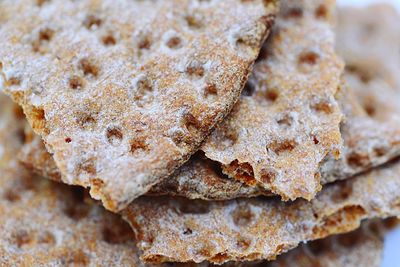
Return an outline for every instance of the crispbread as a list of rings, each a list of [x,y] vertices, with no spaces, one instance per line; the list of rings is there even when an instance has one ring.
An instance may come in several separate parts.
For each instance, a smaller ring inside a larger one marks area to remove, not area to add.
[[[344,178],[387,161],[396,156],[400,155],[400,75],[400,55],[398,50],[400,45],[400,33],[398,26],[400,15],[393,7],[380,4],[361,9],[357,8],[343,8],[339,10],[337,33],[337,50],[344,59],[346,64],[345,80],[354,93],[355,97],[362,107],[364,115],[350,116],[342,128],[342,136],[346,143],[345,156],[338,162],[324,165],[325,169],[322,170],[328,181]]]
[[[9,98],[0,93],[0,216],[0,266],[139,266],[143,266],[138,257],[138,253],[133,243],[134,239],[132,231],[126,223],[117,216],[108,212],[88,199],[88,203],[83,202],[84,194],[82,188],[70,187],[33,176],[18,164],[15,156],[23,142],[22,137],[24,120],[21,119],[21,114]]]
[[[244,95],[228,117],[212,135],[202,148],[209,160],[200,160],[194,159],[164,182],[152,189],[151,193],[184,195],[193,198],[221,199],[258,194],[268,194],[270,190],[281,195],[285,198],[295,198],[301,196],[310,200],[320,188],[318,169],[319,164],[328,153],[339,149],[341,142],[339,127],[341,116],[337,103],[333,97],[337,90],[343,65],[334,52],[334,38],[331,24],[334,1],[328,0],[319,1],[284,1],[277,23],[274,27],[274,32],[263,48],[262,55],[256,65],[248,86],[254,86],[252,96]],[[214,174],[210,165],[220,165],[222,161],[222,170],[229,175],[238,178],[239,182]],[[235,176],[227,170],[234,165],[240,170]],[[33,147],[25,156],[35,155],[37,148]],[[32,157],[25,157],[28,164],[33,165]],[[44,163],[39,152],[38,161]],[[296,147],[286,147],[294,142]],[[276,94],[276,99],[272,99],[272,94]],[[268,148],[271,144],[276,150]]]
[[[6,93],[22,106],[31,126],[44,140],[62,174],[62,180],[67,183],[90,187],[92,196],[103,201],[104,206],[111,210],[119,210],[185,162],[198,148],[213,126],[227,114],[238,98],[273,20],[277,1],[241,1],[237,0],[219,1],[176,0],[172,1],[99,1],[91,0],[66,2],[61,0],[46,1],[22,0],[6,0],[0,2],[0,48],[0,72]]]
[[[125,219],[131,224],[138,238],[138,246],[143,252],[142,259],[149,262],[172,261],[192,261],[200,262],[206,260],[217,263],[240,260],[272,259],[276,256],[296,246],[301,242],[321,238],[333,234],[346,232],[358,227],[361,220],[367,218],[395,216],[400,215],[400,161],[392,163],[351,179],[328,185],[312,201],[300,200],[289,203],[282,202],[277,199],[267,199],[259,198],[224,201],[187,201],[186,199],[161,197],[155,198],[144,197],[135,201],[126,209],[122,212]]]
[[[297,248],[277,258],[276,260],[264,265],[270,267],[308,267],[312,266],[329,267],[357,267],[361,266],[380,267],[382,259],[383,247],[384,243],[383,238],[387,230],[385,224],[393,220],[383,222],[376,220],[364,222],[360,228],[355,231],[349,233],[332,236],[325,239],[315,241],[301,245]]]
[[[337,103],[334,97],[340,82],[343,64],[334,51],[334,36],[332,24],[335,1],[328,0],[312,1],[305,0],[301,1],[289,0],[281,2],[281,9],[272,33],[255,65],[245,92],[252,96],[243,96],[223,123],[217,127],[201,148],[209,159],[220,162],[224,173],[251,186],[259,185],[286,199],[304,198],[312,199],[321,188],[318,166],[328,153],[338,155],[341,144],[339,125],[342,117]]]

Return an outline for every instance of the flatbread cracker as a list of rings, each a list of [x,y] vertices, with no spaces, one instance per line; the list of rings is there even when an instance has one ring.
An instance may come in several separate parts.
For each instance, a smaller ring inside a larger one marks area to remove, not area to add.
[[[308,267],[312,266],[329,267],[356,267],[360,266],[381,267],[384,242],[384,236],[387,231],[386,224],[391,224],[394,219],[389,219],[383,222],[377,220],[373,221],[364,222],[360,228],[352,232],[333,236],[301,245],[297,248],[287,253],[280,256],[276,260],[262,266],[270,267]]]
[[[0,266],[116,266],[145,266],[140,261],[134,243],[134,236],[129,226],[118,216],[107,211],[86,197],[82,188],[71,187],[33,176],[18,164],[15,155],[23,144],[22,133],[24,121],[21,116],[22,112],[17,109],[13,102],[4,95],[0,93],[0,257]],[[82,199],[86,199],[90,202],[85,203]]]
[[[349,231],[358,227],[362,219],[379,217],[400,216],[400,162],[393,162],[383,167],[344,181],[328,185],[312,201],[300,200],[289,203],[282,202],[278,199],[257,198],[215,202],[196,200],[188,201],[182,198],[152,197],[144,197],[137,200],[122,212],[125,219],[130,223],[138,238],[138,247],[143,251],[142,260],[149,262],[176,261],[182,262],[193,261],[197,262],[208,261],[218,263],[229,261],[236,261],[266,259],[270,260],[282,253],[297,246],[301,242],[322,238],[330,235]]]
[[[171,173],[188,159],[197,149],[216,123],[226,115],[238,98],[273,20],[276,9],[276,1],[241,1],[237,0],[219,1],[176,0],[172,1],[97,1],[93,0],[65,2],[61,0],[47,1],[25,0],[6,0],[0,2],[0,48],[0,75],[6,93],[22,106],[31,126],[44,139],[47,148],[53,155],[65,183],[91,187],[91,196],[101,200],[106,208],[115,211],[123,208],[136,197],[148,191],[150,187]]]
[[[341,144],[339,126],[342,116],[335,98],[343,68],[343,64],[334,51],[334,33],[332,28],[333,12],[335,8],[335,1],[326,0],[316,1],[295,1],[290,0],[281,2],[281,9],[270,37],[267,41],[250,78],[245,92],[251,96],[244,95],[224,122],[216,128],[201,148],[209,159],[220,162],[224,173],[251,186],[258,185],[279,195],[286,200],[300,197],[311,200],[321,188],[318,169],[321,161],[329,154],[338,155]]]
[[[340,159],[329,156],[320,164],[321,184],[325,184],[350,177],[366,170],[380,165],[400,155],[400,75],[400,56],[398,49],[400,42],[400,33],[397,26],[400,16],[393,8],[385,5],[378,5],[363,9],[339,9],[339,24],[337,28],[338,38],[336,42],[340,53],[344,57],[347,67],[341,89],[336,97],[345,116],[344,120],[341,125],[341,132],[343,140],[343,149]],[[238,197],[248,197],[260,195],[270,195],[271,192],[259,187],[250,187],[236,182],[230,181],[222,175],[216,163],[209,160],[207,164],[199,162],[191,163],[192,167],[183,168],[175,173],[176,179],[169,179],[153,188],[153,191],[157,191],[162,194],[166,192],[191,198],[214,199],[230,199]],[[246,173],[246,179],[253,177]],[[279,15],[277,25],[281,23]],[[371,33],[366,28],[374,29]],[[274,39],[274,35],[269,38]],[[208,167],[212,164],[213,168]]]
[[[341,143],[339,124],[342,118],[334,96],[337,92],[343,65],[334,52],[334,37],[331,24],[334,1],[283,1],[273,34],[266,43],[262,52],[263,57],[255,64],[254,72],[248,86],[254,86],[252,96],[244,95],[228,117],[212,135],[202,148],[209,159],[203,162],[204,157],[200,160],[194,159],[164,182],[152,189],[151,193],[158,194],[168,193],[187,196],[191,198],[224,199],[240,196],[252,196],[252,194],[270,194],[271,191],[288,199],[300,197],[311,199],[320,188],[318,168],[320,163],[330,151],[338,151]],[[209,165],[222,165],[222,172],[235,177],[240,181],[226,179],[213,173]],[[32,164],[37,145],[25,153],[24,161]],[[235,175],[230,171],[235,164]],[[43,162],[39,153],[37,162]],[[275,93],[277,99],[272,99]],[[269,146],[275,147],[272,151]]]

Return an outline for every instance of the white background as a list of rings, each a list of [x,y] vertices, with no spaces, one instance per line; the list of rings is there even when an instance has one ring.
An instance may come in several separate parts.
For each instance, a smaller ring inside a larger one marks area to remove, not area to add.
[[[398,228],[390,232],[385,238],[382,267],[400,267],[400,226]],[[393,0],[389,1],[389,0],[384,1],[374,0],[337,0],[338,5],[343,6],[363,6],[374,3],[383,2],[389,3],[397,7],[400,13],[400,0]],[[400,29],[400,20],[399,22],[399,31]]]

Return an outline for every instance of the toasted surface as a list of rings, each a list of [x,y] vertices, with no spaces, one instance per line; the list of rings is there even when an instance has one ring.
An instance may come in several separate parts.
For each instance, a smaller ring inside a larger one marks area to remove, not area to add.
[[[339,126],[342,116],[335,98],[343,67],[342,62],[334,52],[334,33],[332,27],[332,18],[336,1],[325,0],[317,1],[300,1],[290,0],[281,2],[281,9],[272,33],[255,65],[243,96],[223,123],[217,127],[201,148],[209,159],[220,162],[224,173],[251,186],[259,185],[286,199],[304,198],[312,199],[321,188],[318,169],[320,163],[329,152],[337,155],[341,145]]]
[[[223,199],[260,194],[268,194],[272,191],[286,198],[304,197],[310,200],[320,188],[318,169],[320,163],[328,153],[339,149],[341,142],[339,127],[341,116],[337,103],[334,98],[337,90],[343,65],[334,52],[334,37],[331,24],[334,1],[325,1],[283,1],[273,32],[263,48],[260,59],[256,63],[245,93],[230,115],[212,134],[202,147],[208,160],[193,159],[168,179],[153,188],[152,193],[183,195],[192,198]],[[221,177],[221,172],[215,173],[210,165],[222,165],[222,170],[228,177]],[[229,176],[237,179],[228,180]],[[327,108],[322,110],[315,106]],[[36,153],[33,147],[31,154]],[[319,15],[318,10],[324,11]]]
[[[328,181],[345,178],[383,163],[400,154],[400,75],[400,55],[398,50],[400,45],[400,34],[398,27],[400,16],[393,7],[385,5],[375,5],[365,8],[345,8],[339,9],[338,15],[337,40],[337,51],[345,59],[346,67],[344,78],[354,94],[354,97],[362,108],[361,112],[351,114],[344,123],[341,130],[345,145],[344,154],[339,162],[328,162],[323,165],[323,176]]]
[[[265,266],[272,267],[307,267],[311,266],[338,267],[356,267],[361,266],[380,267],[381,265],[384,241],[383,239],[386,231],[387,231],[386,224],[391,223],[392,219],[383,222],[378,220],[364,222],[360,228],[352,232],[333,236],[301,245],[297,248],[277,258],[277,260],[270,262]]]
[[[62,180],[67,183],[90,187],[92,196],[103,201],[105,207],[112,210],[119,210],[183,164],[197,149],[216,123],[226,115],[238,98],[273,20],[277,1],[242,1],[236,0],[207,2],[194,0],[154,1],[68,1],[5,0],[0,2],[0,47],[0,60],[2,83],[7,93],[22,106],[31,126],[44,140],[47,148],[54,156],[55,161],[62,174]]]
[[[140,261],[134,243],[134,236],[129,226],[118,216],[106,211],[100,206],[95,204],[86,197],[82,188],[71,187],[44,179],[35,177],[18,164],[15,156],[22,145],[23,121],[21,117],[22,112],[17,110],[11,100],[1,93],[0,98],[0,220],[0,266],[110,266],[114,265],[123,266],[143,266]],[[90,201],[85,203],[84,199]]]
[[[142,258],[149,262],[174,261],[192,261],[200,262],[206,260],[218,263],[233,260],[244,260],[271,259],[304,241],[322,238],[332,234],[346,232],[357,228],[361,220],[367,218],[394,216],[400,215],[400,166],[399,162],[394,162],[385,166],[348,180],[325,186],[315,199],[311,201],[299,200],[289,203],[284,203],[276,199],[255,198],[213,202],[207,201],[187,201],[186,199],[161,197],[156,198],[143,197],[132,203],[123,213],[126,220],[131,224],[138,238],[138,246],[143,252]]]

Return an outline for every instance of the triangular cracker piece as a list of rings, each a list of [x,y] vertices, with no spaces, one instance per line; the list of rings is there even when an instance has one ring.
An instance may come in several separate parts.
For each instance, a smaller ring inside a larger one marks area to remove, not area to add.
[[[152,197],[143,197],[133,202],[123,213],[124,217],[131,225],[135,231],[138,238],[138,246],[143,252],[142,259],[150,262],[173,261],[192,261],[201,262],[206,260],[218,263],[229,261],[265,259],[271,259],[304,241],[322,238],[329,235],[349,231],[358,227],[361,220],[367,218],[395,216],[400,216],[400,162],[394,162],[385,166],[345,181],[325,186],[315,199],[309,202],[305,200],[299,200],[289,203],[282,202],[277,199],[256,198],[214,202],[197,200],[188,201],[182,198]]]
[[[224,173],[251,186],[259,185],[286,199],[305,198],[311,200],[320,189],[319,163],[330,153],[337,155],[341,145],[339,126],[342,117],[337,103],[334,97],[338,88],[343,67],[342,61],[338,58],[334,50],[334,35],[332,24],[335,1],[326,0],[314,1],[295,1],[290,0],[281,2],[281,9],[276,21],[272,35],[266,43],[264,51],[255,65],[244,95],[224,122],[219,125],[202,147],[207,158],[221,163]]]
[[[64,182],[90,187],[92,196],[103,201],[106,208],[118,211],[185,162],[198,148],[215,124],[227,114],[238,98],[273,20],[277,1],[241,1],[237,0],[221,1],[127,1],[61,1],[6,0],[0,2],[0,74],[6,92],[22,106],[33,129],[42,136],[49,151],[53,153]]]
[[[134,236],[129,226],[117,216],[105,210],[86,197],[89,202],[84,202],[85,195],[82,188],[71,187],[33,176],[17,163],[15,156],[22,144],[23,122],[20,112],[14,112],[15,106],[9,98],[0,94],[0,257],[0,266],[145,266],[139,261],[138,253],[133,242]]]

